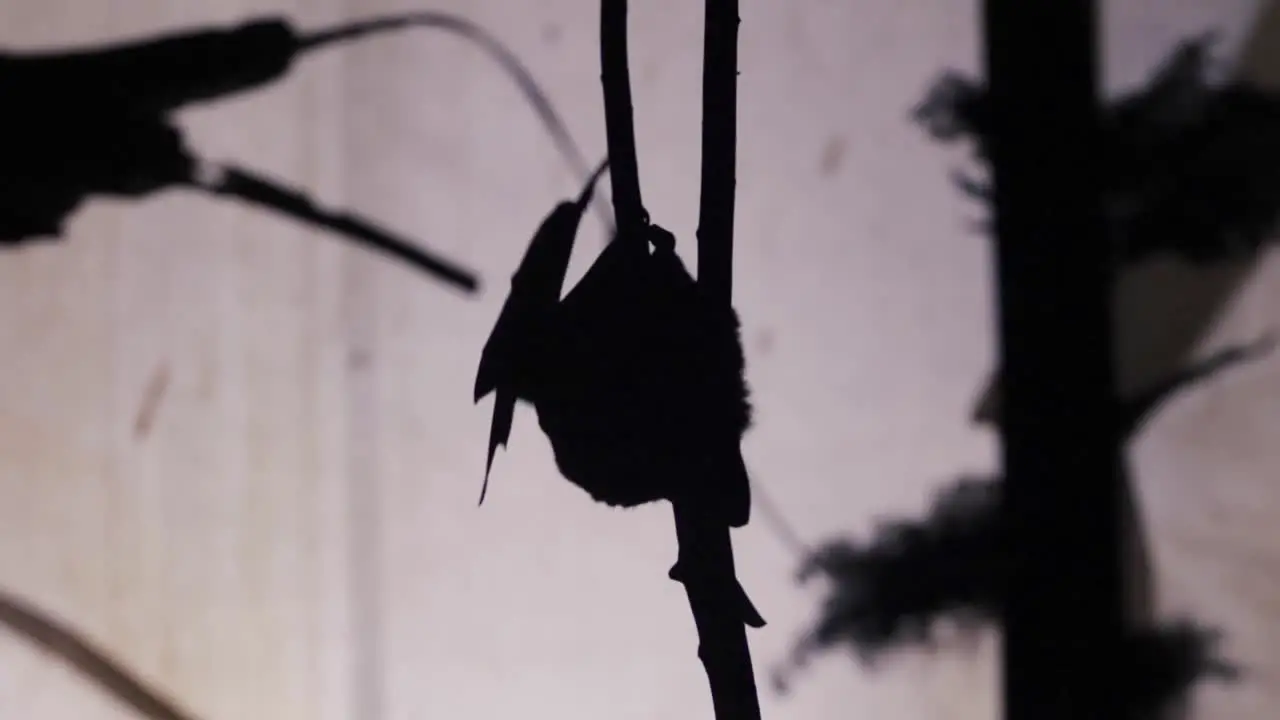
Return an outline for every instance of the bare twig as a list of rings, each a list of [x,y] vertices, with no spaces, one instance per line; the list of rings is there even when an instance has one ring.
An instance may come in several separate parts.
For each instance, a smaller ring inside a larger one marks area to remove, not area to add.
[[[716,720],[757,720],[761,717],[757,691],[743,617],[741,613],[725,612],[726,608],[740,607],[741,590],[737,579],[729,528],[710,520],[703,514],[677,504],[674,510],[680,557],[676,566],[684,569],[677,578],[685,587],[699,636],[699,655],[708,676]]]
[[[601,0],[601,64],[613,205],[619,231],[627,232],[647,223],[648,218],[643,206],[639,180],[628,64],[627,23],[628,0]]]
[[[733,248],[736,174],[736,114],[738,7],[738,0],[707,0],[705,18],[701,187],[698,239],[698,282],[716,302],[731,303],[732,294]]]

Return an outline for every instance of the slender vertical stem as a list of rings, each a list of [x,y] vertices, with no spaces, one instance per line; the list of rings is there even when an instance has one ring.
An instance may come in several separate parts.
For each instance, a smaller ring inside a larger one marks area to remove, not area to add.
[[[704,54],[701,188],[698,239],[698,283],[710,302],[730,304],[732,299],[733,243],[736,172],[736,111],[738,0],[706,0]],[[681,556],[682,577],[700,636],[699,654],[707,673],[717,720],[759,720],[760,709],[743,616],[725,609],[737,606],[740,591],[737,579],[729,528],[690,509],[676,504],[674,511]],[[689,553],[688,548],[699,548],[697,553]]]
[[[732,298],[733,251],[736,177],[736,135],[737,51],[739,18],[737,0],[707,0],[705,16],[701,182],[698,237],[698,281],[716,302],[730,303]]]
[[[630,231],[646,223],[648,218],[643,206],[639,180],[628,63],[627,21],[628,5],[627,0],[601,0],[601,74],[604,96],[607,144],[609,155],[612,198],[619,231]]]
[[[707,673],[717,720],[759,720],[760,712],[745,630],[741,591],[736,577],[729,528],[697,508],[676,504],[674,508],[679,554],[672,576],[685,586],[699,636],[699,656]],[[718,301],[729,303],[731,292],[734,171],[737,2],[708,0],[706,62],[704,73],[704,141],[702,214],[699,231],[699,282]],[[601,55],[606,125],[615,211],[622,234],[648,223],[640,194],[627,61],[627,0],[601,0]],[[712,261],[701,260],[705,249],[710,249]]]
[[[708,519],[693,509],[676,504],[674,510],[680,557],[676,565],[682,569],[678,581],[684,585],[699,637],[698,653],[708,677],[716,720],[760,720],[761,715],[744,620],[740,608],[740,587],[737,579],[729,528]]]
[[[1113,262],[1098,199],[1096,7],[1091,0],[1033,3],[1022,0],[984,0],[986,57],[991,103],[1001,342],[1004,390],[1005,540],[1011,556],[1005,610],[1005,717],[1011,720],[1120,717],[1118,674],[1105,659],[1116,657],[1123,628],[1123,592],[1120,565],[1120,455],[1114,415],[1111,299]]]

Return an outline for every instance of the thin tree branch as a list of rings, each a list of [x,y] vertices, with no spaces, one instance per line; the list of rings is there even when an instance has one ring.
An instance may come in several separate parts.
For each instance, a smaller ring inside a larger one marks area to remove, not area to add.
[[[698,653],[708,677],[716,720],[760,720],[761,715],[743,613],[733,611],[741,606],[741,589],[737,579],[729,528],[688,507],[676,504],[674,510],[680,557],[676,565],[683,570],[676,579],[684,585],[699,635]]]
[[[729,528],[693,508],[674,506],[674,515],[681,554],[682,578],[700,636],[699,654],[707,673],[717,720],[759,720],[760,714],[758,695],[742,614],[724,612],[740,595]],[[737,42],[739,20],[737,0],[706,0],[705,15],[701,189],[698,240],[698,283],[710,303],[732,303],[733,242],[735,189]],[[689,548],[699,548],[699,553],[688,552]]]
[[[606,132],[614,212],[620,232],[634,231],[637,227],[647,224],[648,217],[643,205],[639,180],[628,63],[627,20],[628,0],[601,0],[601,65],[605,110]]]
[[[737,0],[707,0],[705,16],[701,190],[699,213],[697,278],[700,284],[714,301],[732,303],[732,286],[736,171],[736,125],[737,49],[739,18]]]

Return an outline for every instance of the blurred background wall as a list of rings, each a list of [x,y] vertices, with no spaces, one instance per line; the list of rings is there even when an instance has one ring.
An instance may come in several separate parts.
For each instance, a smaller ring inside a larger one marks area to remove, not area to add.
[[[274,87],[180,113],[193,147],[208,158],[233,159],[304,186],[323,202],[362,212],[480,269],[487,291],[469,300],[325,235],[241,206],[174,191],[137,203],[93,200],[74,215],[65,240],[0,257],[0,587],[70,622],[203,719],[389,720],[514,718],[709,718],[712,710],[684,592],[665,576],[676,550],[669,506],[612,513],[560,479],[531,411],[520,410],[511,448],[499,456],[486,506],[476,509],[490,415],[470,401],[475,365],[524,244],[547,210],[579,185],[508,78],[472,46],[440,33],[407,32],[315,56]],[[742,2],[737,295],[759,419],[745,446],[750,469],[807,539],[868,534],[879,515],[916,515],[956,473],[994,468],[995,437],[968,421],[994,362],[988,242],[965,227],[984,212],[955,193],[947,172],[968,163],[967,150],[936,147],[907,115],[942,69],[979,70],[976,3],[921,0]],[[1280,615],[1280,490],[1270,483],[1280,452],[1269,433],[1280,418],[1280,360],[1241,369],[1178,400],[1137,443],[1136,467],[1163,610],[1191,614],[1227,630],[1226,653],[1250,670],[1242,685],[1200,692],[1196,715],[1223,719],[1272,717]],[[994,718],[999,707],[991,638],[967,649],[897,657],[871,673],[839,655],[819,662],[781,699],[767,677],[816,611],[817,591],[791,583],[797,559],[758,515],[735,539],[741,578],[771,624],[750,634],[766,718]],[[631,3],[631,62],[642,181],[651,216],[678,234],[691,266],[697,208],[702,4],[649,0]],[[1150,268],[1125,282],[1123,378],[1135,386],[1199,349],[1253,338],[1280,319],[1280,267],[1267,260],[1223,278],[1183,278],[1176,268]],[[0,6],[0,44],[12,51],[99,42],[275,12],[305,27],[418,6],[406,0],[16,1]],[[493,31],[535,72],[591,160],[604,154],[595,1],[436,0]],[[1132,88],[1183,36],[1217,26],[1226,52],[1263,48],[1257,0],[1112,0],[1105,4],[1106,87]],[[87,719],[133,717],[57,662],[0,631],[0,717]],[[587,217],[574,263],[576,279],[604,240],[599,220]],[[1177,288],[1153,311],[1144,283]],[[1277,69],[1255,51],[1249,73]]]

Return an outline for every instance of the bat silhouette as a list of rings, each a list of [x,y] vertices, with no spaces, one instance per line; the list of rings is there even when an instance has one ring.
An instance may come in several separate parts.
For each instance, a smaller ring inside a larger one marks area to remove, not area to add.
[[[496,394],[482,503],[495,451],[509,439],[517,399],[531,404],[552,447],[559,472],[593,499],[613,507],[630,508],[663,499],[700,508],[730,527],[745,526],[750,514],[750,486],[739,444],[752,419],[737,317],[731,307],[707,301],[675,253],[675,237],[655,224],[615,236],[574,288],[560,299],[577,228],[603,164],[577,199],[559,204],[543,222],[513,277],[511,291],[481,355],[475,390],[476,402],[491,393]],[[738,592],[745,623],[759,628],[764,622],[739,585]]]
[[[821,576],[832,580],[832,591],[824,603],[820,619],[797,644],[788,658],[789,669],[803,668],[815,654],[843,644],[851,647],[865,663],[873,664],[890,647],[912,644],[932,645],[934,623],[945,616],[965,629],[996,621],[1000,618],[1003,551],[998,529],[1001,478],[966,476],[939,494],[923,521],[896,520],[882,526],[873,542],[863,547],[846,540],[829,541],[808,552],[797,577],[802,582]],[[1146,668],[1130,677],[1134,704],[1144,706],[1165,701],[1205,673],[1231,678],[1236,671],[1211,655],[1216,634],[1187,622],[1152,627],[1148,621],[1137,626],[1127,646],[1135,661],[1130,667]],[[1275,336],[1268,334],[1251,343],[1234,346],[1187,367],[1147,391],[1118,403],[1114,418],[1121,437],[1129,441],[1139,433],[1151,417],[1174,396],[1234,366],[1260,357],[1274,350]],[[1128,499],[1130,535],[1137,535],[1136,506]],[[787,687],[787,667],[775,672],[775,684],[781,691]],[[1127,477],[1122,490],[1132,493]]]
[[[541,225],[512,281],[512,290],[482,355],[476,386],[476,400],[492,392],[505,399],[495,411],[495,418],[507,418],[517,398],[532,403],[538,412],[539,424],[552,442],[560,472],[598,501],[624,509],[660,499],[690,499],[698,491],[674,480],[710,460],[694,440],[701,421],[715,423],[720,446],[711,454],[730,452],[740,457],[736,444],[750,422],[750,407],[740,369],[733,385],[711,381],[713,363],[742,365],[736,342],[736,319],[721,317],[714,329],[708,308],[700,307],[695,285],[674,252],[674,237],[653,225],[647,238],[620,236],[608,245],[581,281],[561,302],[559,298],[582,209],[591,192],[590,184],[576,202],[561,203]],[[740,470],[720,514],[732,528],[744,525],[749,517],[749,491],[743,463],[735,461]],[[508,439],[510,420],[495,420],[490,453]],[[709,350],[727,336],[728,348],[697,355],[682,353],[686,347],[701,346]],[[715,401],[687,402],[696,380],[707,380],[700,392]],[[646,449],[636,441],[655,439],[662,445]]]
[[[377,32],[416,26],[443,28],[479,44],[511,74],[577,171],[586,172],[585,163],[561,121],[532,77],[513,55],[475,24],[442,13],[425,12],[359,22],[307,35],[298,34],[284,19],[258,19],[230,29],[206,30],[67,53],[0,54],[0,97],[7,107],[0,142],[5,163],[0,169],[0,244],[15,244],[32,238],[61,236],[64,219],[86,198],[95,195],[138,197],[169,188],[186,187],[246,201],[342,234],[357,243],[396,258],[468,291],[478,286],[474,274],[390,234],[357,217],[323,210],[303,195],[252,171],[234,167],[219,167],[199,160],[185,146],[180,133],[166,115],[183,107],[260,87],[283,77],[297,57],[310,51]]]

